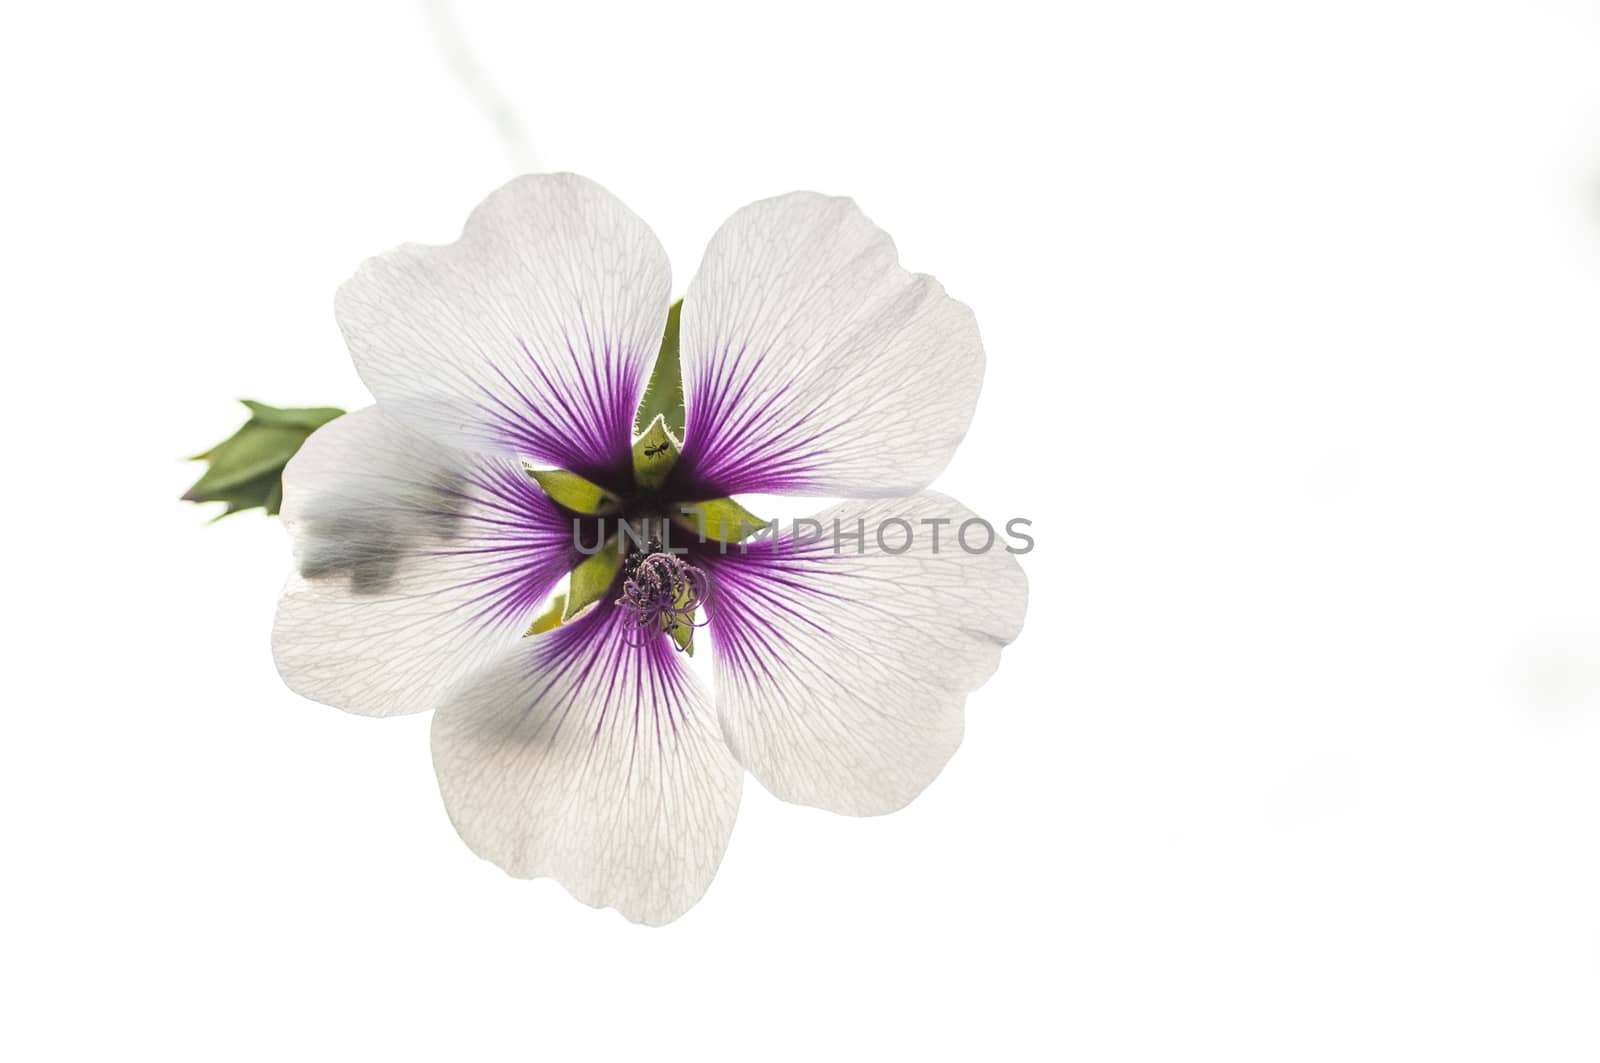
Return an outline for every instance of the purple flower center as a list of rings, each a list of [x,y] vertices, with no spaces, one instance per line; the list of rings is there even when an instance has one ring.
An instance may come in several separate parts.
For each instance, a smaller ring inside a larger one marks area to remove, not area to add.
[[[635,624],[629,639],[640,645],[661,634],[671,632],[680,627],[691,628],[696,626],[695,613],[706,597],[708,586],[707,574],[675,556],[661,551],[659,542],[652,540],[643,551],[636,550],[630,553],[623,565],[622,595],[614,604],[631,612]],[[689,640],[684,638],[678,645],[680,650],[687,647]]]

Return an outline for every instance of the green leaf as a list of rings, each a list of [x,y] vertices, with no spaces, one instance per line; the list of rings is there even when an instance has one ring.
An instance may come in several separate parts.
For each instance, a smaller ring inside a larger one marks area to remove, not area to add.
[[[346,411],[333,407],[299,408],[279,408],[253,400],[240,400],[252,413],[252,421],[261,424],[304,429],[308,433],[341,415]]]
[[[229,438],[192,459],[206,461],[209,468],[181,499],[199,503],[220,501],[226,505],[221,517],[250,508],[260,508],[270,515],[278,514],[282,504],[282,471],[312,432],[343,413],[336,408],[277,408],[248,399],[242,402],[251,412],[251,418]]]
[[[281,488],[281,481],[277,472],[269,472],[261,477],[207,496],[189,499],[193,501],[220,501],[225,503],[225,509],[212,520],[219,520],[223,517],[247,509],[259,507],[265,509],[272,500],[273,492]]]
[[[663,416],[657,415],[644,432],[633,444],[632,456],[635,482],[638,487],[649,490],[658,487],[664,482],[677,460],[680,453],[678,441],[668,432]]]
[[[558,593],[552,600],[548,609],[535,619],[525,633],[525,637],[534,635],[556,628],[562,623],[566,599],[566,593]]]
[[[214,495],[276,470],[280,471],[303,443],[308,433],[301,429],[262,425],[252,421],[209,453],[207,471],[191,489],[191,494]]]
[[[586,558],[572,571],[562,616],[564,622],[586,607],[606,597],[611,588],[621,564],[620,537],[614,537],[596,553]]]
[[[682,299],[670,307],[659,354],[635,418],[634,433],[639,434],[658,417],[663,417],[668,428],[680,440],[684,435],[685,411],[681,369],[679,340]]]
[[[621,506],[621,501],[617,496],[573,473],[563,470],[538,470],[525,466],[529,475],[536,480],[547,495],[558,504],[572,511],[583,514],[603,514],[615,512]]]
[[[673,522],[696,533],[702,542],[737,543],[770,524],[753,515],[732,498],[722,498],[703,502],[679,505],[677,514],[673,516]]]

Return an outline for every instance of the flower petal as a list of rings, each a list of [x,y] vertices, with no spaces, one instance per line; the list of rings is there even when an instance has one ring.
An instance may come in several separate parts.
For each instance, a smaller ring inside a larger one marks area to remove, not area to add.
[[[930,277],[900,267],[893,242],[849,200],[799,192],[752,204],[733,215],[714,236],[683,303],[681,349],[687,417],[682,478],[689,496],[711,498],[744,492],[873,497],[910,494],[926,486],[945,467],[970,423],[982,380],[984,356],[973,314]]]
[[[881,814],[902,807],[932,781],[960,743],[965,696],[994,673],[1002,647],[1019,634],[1028,596],[1026,577],[999,537],[987,553],[968,553],[956,538],[963,523],[978,519],[955,500],[927,492],[916,497],[870,503],[846,502],[816,515],[825,534],[819,541],[797,544],[793,534],[751,545],[747,554],[710,555],[696,561],[710,570],[709,632],[716,655],[716,705],[725,736],[737,759],[778,798],[853,815]],[[835,553],[834,521],[845,536],[866,530],[861,554],[849,540]],[[983,545],[986,534],[974,524],[966,537],[973,548]],[[895,521],[904,520],[913,533],[910,549],[896,554],[907,533]],[[927,522],[941,520],[937,550]]]
[[[475,852],[517,877],[553,877],[587,905],[613,907],[632,921],[661,925],[678,917],[702,896],[716,872],[736,816],[742,773],[720,738],[705,690],[664,638],[639,647],[628,642],[629,618],[622,610],[602,604],[570,623],[527,640],[483,674],[456,690],[434,716],[432,732],[434,762],[446,808],[460,835]]]
[[[384,716],[430,709],[443,689],[516,643],[545,596],[577,559],[570,523],[514,460],[450,450],[416,434],[373,407],[342,416],[315,432],[287,466],[282,517],[294,545],[296,567],[280,603],[273,635],[274,658],[287,684],[300,694],[356,713]]]
[[[666,254],[648,226],[602,187],[575,174],[521,176],[488,197],[470,216],[460,240],[448,246],[407,245],[369,261],[338,291],[337,314],[359,373],[389,414],[452,445],[518,456],[556,465],[615,488],[628,466],[632,420],[651,360],[658,350],[668,311],[671,274]]]

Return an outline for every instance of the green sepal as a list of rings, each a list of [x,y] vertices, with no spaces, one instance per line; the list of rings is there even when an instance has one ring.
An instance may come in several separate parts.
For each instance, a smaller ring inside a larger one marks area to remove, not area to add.
[[[249,400],[242,400],[252,417],[226,440],[189,460],[207,461],[208,469],[181,498],[186,501],[201,503],[219,501],[226,505],[219,517],[251,508],[260,508],[272,516],[282,507],[282,470],[313,431],[344,413],[336,408],[280,408]]]
[[[669,430],[681,440],[684,434],[685,409],[681,370],[679,339],[682,299],[670,307],[661,345],[656,362],[634,421],[634,432],[639,435],[658,415],[664,419]]]
[[[346,411],[333,407],[299,408],[280,408],[252,400],[240,400],[253,414],[252,420],[258,423],[284,427],[301,428],[309,432],[342,415]]]
[[[192,498],[193,490],[184,496],[184,500],[199,502],[225,502],[224,510],[213,518],[213,522],[233,513],[252,508],[262,508],[269,515],[276,515],[281,504],[281,476],[275,470],[239,485]]]
[[[525,637],[551,630],[562,624],[566,598],[566,594],[562,592],[555,595],[548,608],[533,621],[525,633]]]
[[[621,505],[620,498],[574,473],[563,470],[539,470],[525,466],[526,471],[540,486],[551,500],[568,509],[581,514],[605,514],[615,512]]]
[[[613,584],[621,563],[620,537],[614,537],[596,553],[586,558],[573,569],[562,615],[563,623],[586,607],[605,598]]]
[[[769,522],[755,516],[732,498],[722,498],[698,503],[681,504],[677,508],[679,512],[672,517],[673,522],[696,533],[703,542],[737,543],[768,526]]]
[[[208,452],[203,459],[208,461],[208,469],[185,496],[190,501],[212,500],[191,498],[191,495],[219,496],[223,492],[281,468],[298,449],[308,434],[304,430],[259,424],[252,420],[239,429],[234,435]]]
[[[632,456],[635,482],[638,487],[648,490],[658,487],[664,482],[678,460],[680,449],[677,439],[669,432],[661,415],[657,415],[633,444]]]

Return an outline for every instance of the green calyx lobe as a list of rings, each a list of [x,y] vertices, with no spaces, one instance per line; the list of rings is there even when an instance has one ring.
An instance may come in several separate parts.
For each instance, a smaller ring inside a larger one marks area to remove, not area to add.
[[[596,553],[586,558],[573,569],[561,614],[560,622],[565,622],[590,605],[606,598],[621,565],[620,537],[613,537]]]
[[[576,513],[592,515],[615,513],[621,508],[622,502],[621,498],[576,474],[563,470],[539,470],[525,466],[527,473],[536,481],[551,500]]]
[[[694,653],[694,646],[693,642],[694,628],[687,624],[679,623],[672,626],[667,633],[681,651],[692,657]]]
[[[282,471],[313,431],[345,413],[335,407],[279,408],[251,400],[241,400],[250,412],[250,417],[229,439],[190,459],[209,463],[206,471],[181,499],[198,503],[221,501],[227,506],[217,518],[259,506],[269,515],[278,514],[282,500]]]
[[[704,541],[728,544],[737,543],[766,527],[769,523],[754,515],[732,498],[722,498],[702,502],[679,504],[672,518],[673,522],[694,532]]]
[[[551,600],[548,606],[530,625],[525,633],[525,637],[535,635],[558,627],[562,622],[566,599],[566,594],[562,592],[556,594]]]
[[[685,430],[685,408],[681,369],[679,334],[682,304],[681,298],[670,307],[658,356],[644,395],[635,416],[634,435],[641,435],[657,417],[662,418],[667,429],[681,440]]]
[[[676,464],[681,452],[679,441],[668,431],[663,415],[657,415],[635,441],[632,450],[633,473],[636,486],[645,491],[653,491],[663,484]]]

